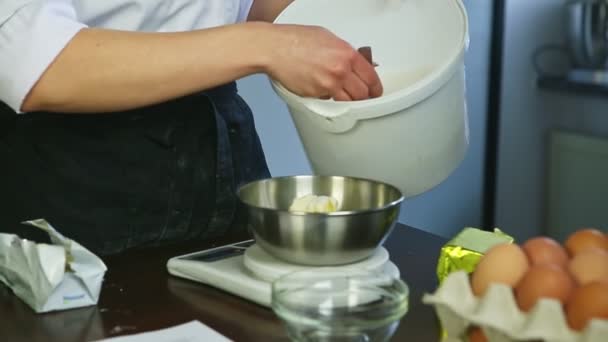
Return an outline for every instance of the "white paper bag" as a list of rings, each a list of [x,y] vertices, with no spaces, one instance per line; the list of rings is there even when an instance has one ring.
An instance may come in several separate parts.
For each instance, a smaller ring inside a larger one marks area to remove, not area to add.
[[[52,244],[37,243],[23,239],[16,235],[0,233],[0,281],[7,285],[14,293],[38,313],[95,305],[98,300],[104,275],[107,269],[101,259],[76,242],[64,237],[43,219],[23,223],[42,229],[49,234]]]

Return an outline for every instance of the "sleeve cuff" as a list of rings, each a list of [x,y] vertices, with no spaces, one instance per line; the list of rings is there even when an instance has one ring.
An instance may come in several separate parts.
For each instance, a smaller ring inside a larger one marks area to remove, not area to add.
[[[77,21],[74,9],[69,2],[43,2],[43,4],[30,5],[22,8],[0,26],[0,99],[18,113],[21,113],[21,107],[25,98],[40,77],[68,43],[85,25]]]

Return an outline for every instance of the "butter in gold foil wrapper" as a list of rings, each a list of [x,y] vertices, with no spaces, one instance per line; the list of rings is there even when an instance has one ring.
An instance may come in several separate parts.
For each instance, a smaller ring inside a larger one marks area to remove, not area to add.
[[[471,274],[480,260],[487,250],[496,245],[502,243],[511,243],[515,240],[510,236],[495,228],[493,232],[481,230],[477,228],[469,227],[465,228],[451,240],[442,247],[437,266],[437,275],[440,286],[443,281],[450,273],[463,270]],[[446,330],[442,329],[441,334],[441,340],[445,339],[447,336]]]
[[[496,245],[502,243],[512,243],[515,239],[496,228],[491,232],[475,228],[467,227],[442,247],[437,267],[437,272],[438,280],[440,284],[451,272],[463,270],[470,274],[473,271],[483,255],[487,250]]]

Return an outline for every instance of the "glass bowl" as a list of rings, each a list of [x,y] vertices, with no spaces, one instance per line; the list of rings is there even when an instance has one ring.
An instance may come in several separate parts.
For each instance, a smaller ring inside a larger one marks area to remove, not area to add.
[[[295,341],[332,341],[347,342],[388,341],[398,327],[401,318],[407,313],[409,289],[401,279],[380,272],[344,267],[323,267],[294,272],[281,277],[272,283],[272,308],[285,325],[290,338]]]

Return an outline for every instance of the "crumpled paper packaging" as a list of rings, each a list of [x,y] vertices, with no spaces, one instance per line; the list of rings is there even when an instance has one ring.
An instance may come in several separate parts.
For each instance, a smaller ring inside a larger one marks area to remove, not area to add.
[[[422,301],[426,304],[433,305],[443,327],[447,330],[448,336],[446,341],[455,342],[467,342],[466,333],[469,326],[480,326],[490,342],[508,342],[537,340],[548,342],[606,342],[608,338],[608,320],[593,320],[582,333],[569,329],[561,304],[557,301],[550,299],[541,299],[538,303],[528,314],[519,310],[511,288],[502,284],[491,284],[483,298],[475,297],[470,286],[468,275],[465,271],[458,271],[450,274],[434,294],[425,294]]]
[[[38,313],[95,305],[98,301],[104,276],[107,268],[101,259],[76,242],[63,236],[44,220],[40,219],[23,223],[42,229],[49,234],[52,244],[37,243],[20,238],[16,235],[0,233],[0,281],[7,285],[13,292],[17,296]]]

